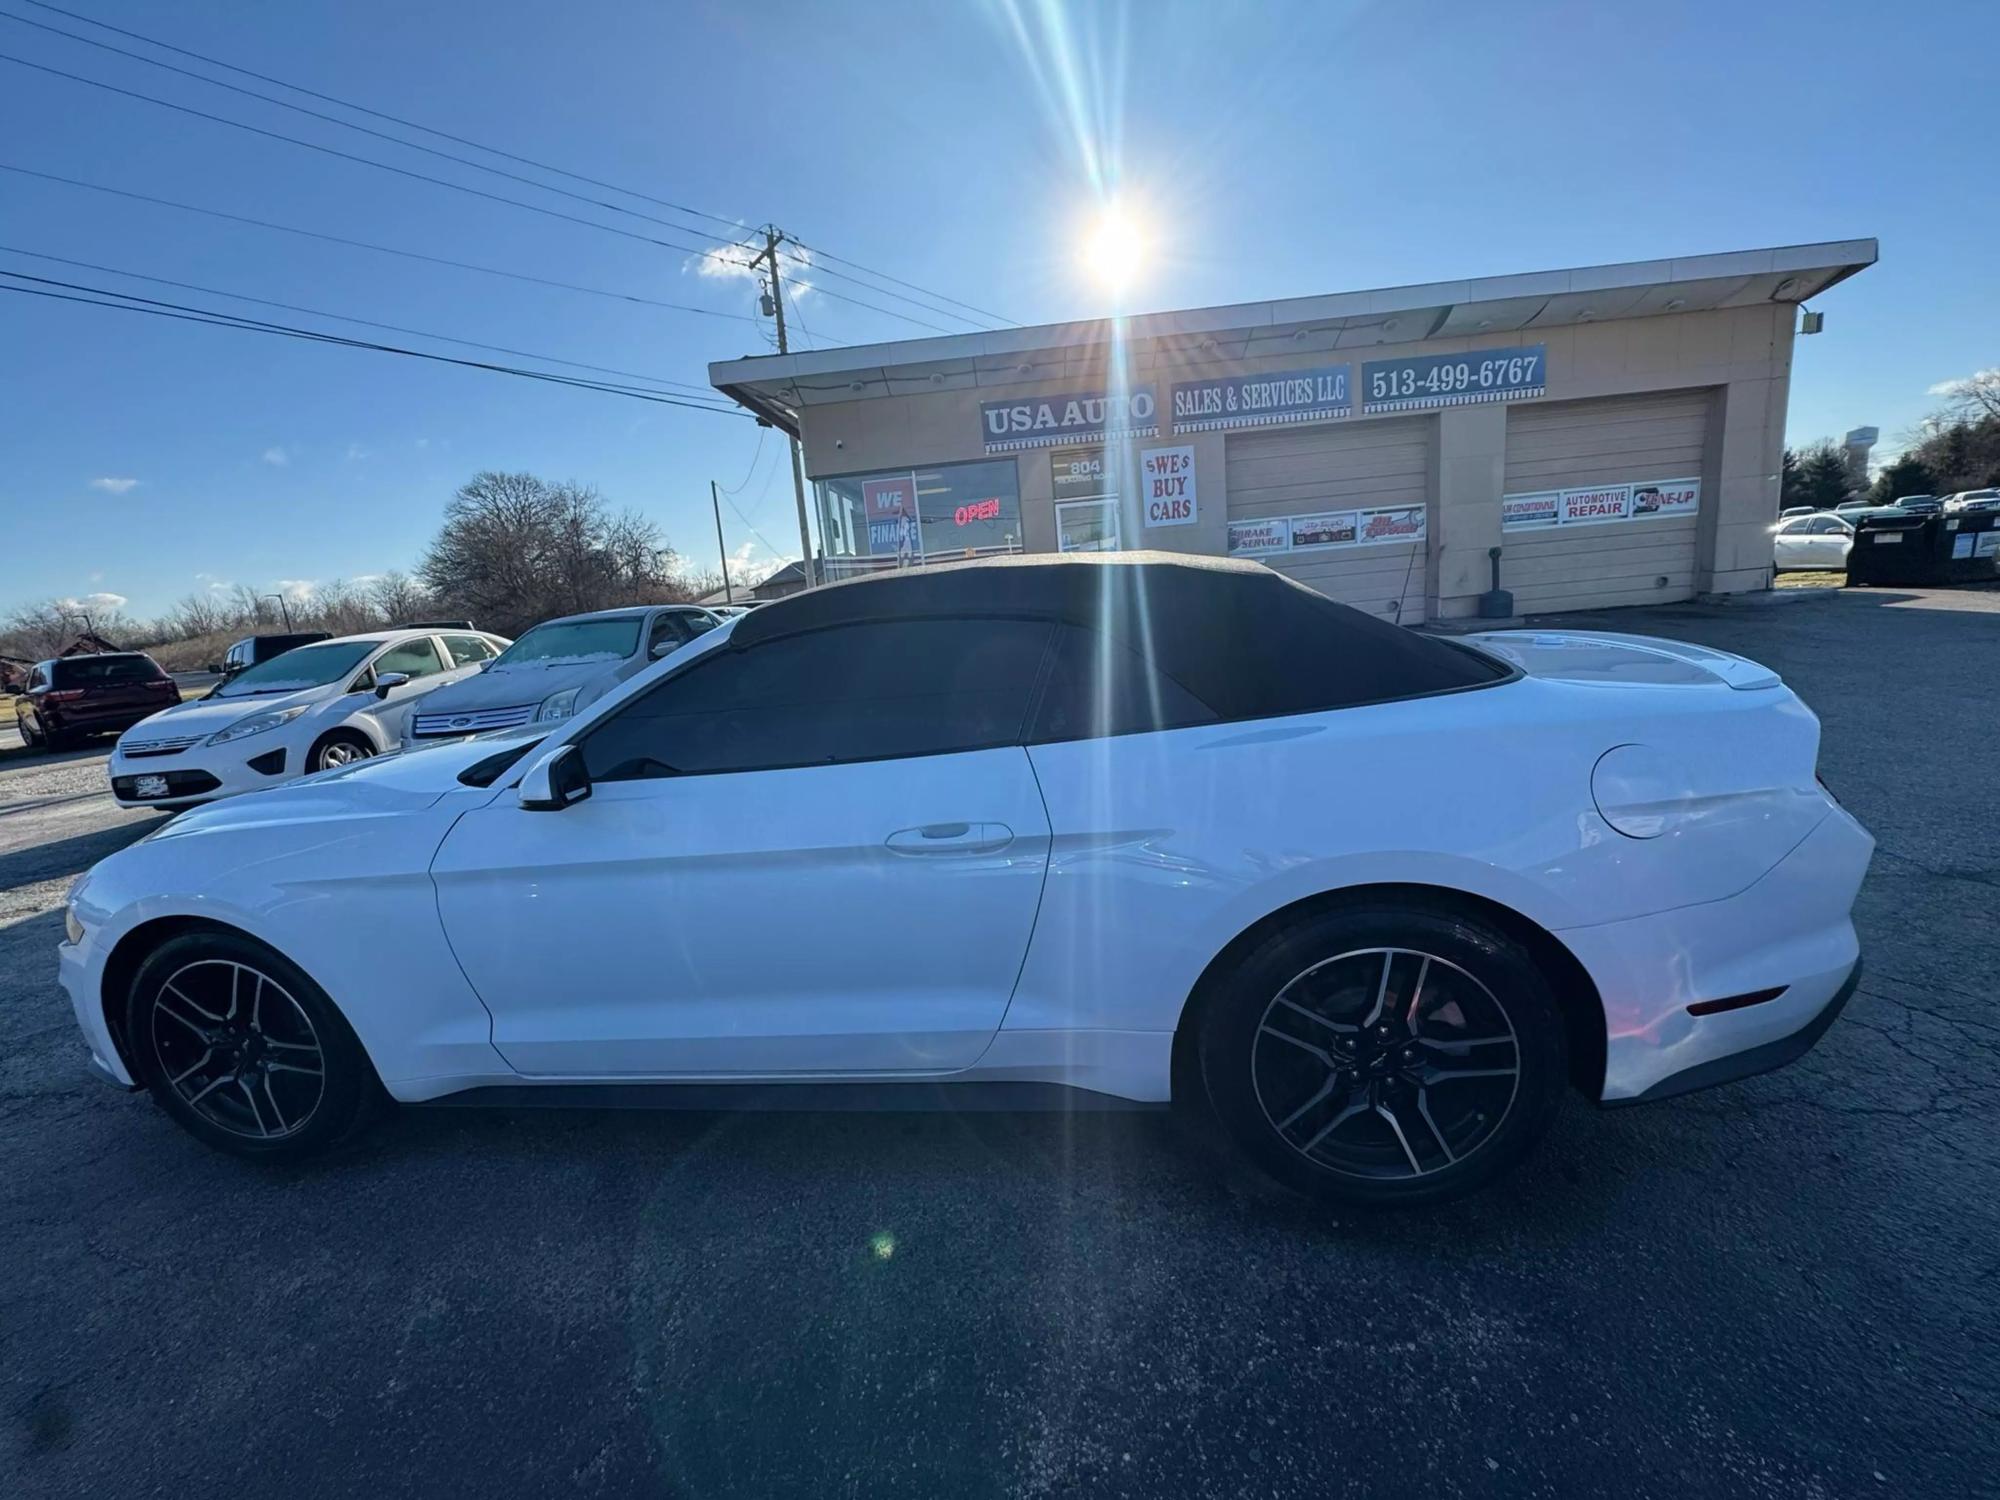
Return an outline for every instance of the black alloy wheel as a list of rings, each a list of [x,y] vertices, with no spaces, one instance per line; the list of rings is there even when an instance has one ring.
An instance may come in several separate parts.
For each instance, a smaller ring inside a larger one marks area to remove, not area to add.
[[[239,932],[206,929],[172,938],[142,962],[129,993],[125,1037],[136,1075],[162,1109],[198,1138],[223,1151],[253,1159],[286,1160],[312,1155],[349,1134],[381,1091],[370,1064],[348,1024],[322,990],[290,960]]]
[[[1554,995],[1526,952],[1500,931],[1472,917],[1422,909],[1356,908],[1315,913],[1259,944],[1198,1020],[1202,1076],[1210,1101],[1237,1144],[1272,1177],[1315,1196],[1382,1204],[1438,1201],[1485,1186],[1522,1159],[1543,1132],[1566,1083],[1564,1029]]]

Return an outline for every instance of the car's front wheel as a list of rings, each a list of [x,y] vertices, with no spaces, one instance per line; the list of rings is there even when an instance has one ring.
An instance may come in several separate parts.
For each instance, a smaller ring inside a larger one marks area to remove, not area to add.
[[[349,764],[376,755],[374,745],[361,734],[351,731],[337,731],[324,737],[315,744],[308,757],[308,771],[318,772]]]
[[[172,938],[149,956],[137,971],[128,1001],[127,1040],[139,1079],[167,1113],[198,1138],[218,1149],[251,1159],[288,1160],[309,1156],[340,1140],[359,1122],[377,1084],[365,1054],[344,1019],[312,979],[277,952],[239,933],[203,931]]]
[[[1207,1099],[1234,1142],[1265,1172],[1294,1189],[1326,1199],[1387,1205],[1440,1201],[1485,1187],[1517,1164],[1543,1134],[1566,1086],[1565,1030],[1554,994],[1528,952],[1498,928],[1468,915],[1412,906],[1370,905],[1321,909],[1269,933],[1209,993],[1197,1018],[1200,1073]]]

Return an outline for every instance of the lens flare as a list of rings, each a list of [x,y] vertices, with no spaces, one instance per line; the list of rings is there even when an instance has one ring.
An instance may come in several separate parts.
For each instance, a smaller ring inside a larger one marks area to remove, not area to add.
[[[1114,291],[1123,291],[1132,284],[1143,270],[1148,257],[1148,240],[1136,215],[1124,206],[1114,204],[1106,207],[1085,237],[1081,252],[1084,266],[1099,283]]]

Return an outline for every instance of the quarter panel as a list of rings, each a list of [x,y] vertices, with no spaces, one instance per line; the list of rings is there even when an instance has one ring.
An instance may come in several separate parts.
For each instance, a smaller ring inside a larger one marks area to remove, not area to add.
[[[1828,810],[1824,797],[1789,783],[1811,779],[1811,758],[1770,752],[1774,723],[1816,740],[1816,726],[1790,693],[1583,687],[1528,678],[1492,689],[1285,719],[1033,747],[1031,753],[1054,830],[1044,907],[1006,1028],[1170,1030],[1199,975],[1226,944],[1268,913],[1315,894],[1371,883],[1419,883],[1463,891],[1503,904],[1553,932],[1718,899],[1747,887],[1801,841]],[[1638,841],[1615,832],[1595,810],[1591,768],[1610,746],[1630,742],[1703,747],[1698,756],[1738,763],[1732,791],[1704,802],[1701,815],[1670,836]]]

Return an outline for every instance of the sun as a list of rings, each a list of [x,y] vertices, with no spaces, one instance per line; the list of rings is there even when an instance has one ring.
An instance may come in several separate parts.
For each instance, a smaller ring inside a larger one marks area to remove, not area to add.
[[[1086,235],[1081,250],[1082,263],[1094,279],[1113,292],[1121,292],[1130,286],[1144,269],[1150,248],[1141,221],[1132,211],[1122,205],[1110,204],[1104,208]]]

